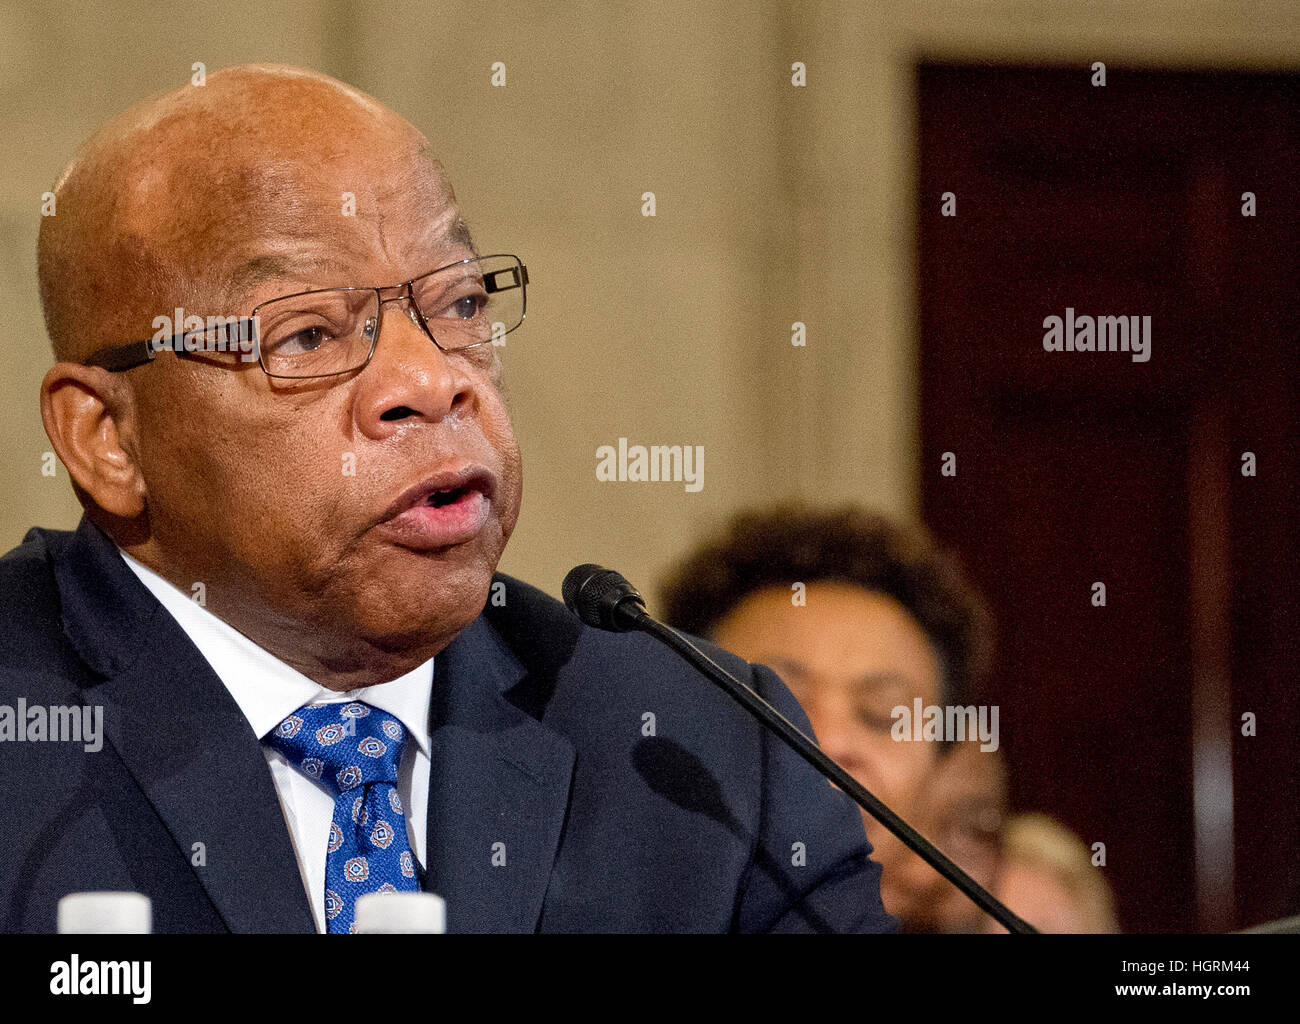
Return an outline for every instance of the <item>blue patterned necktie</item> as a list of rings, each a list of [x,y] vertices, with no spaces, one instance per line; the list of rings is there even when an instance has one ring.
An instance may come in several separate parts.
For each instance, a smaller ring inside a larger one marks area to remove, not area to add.
[[[302,707],[280,723],[267,739],[270,746],[285,756],[297,770],[328,789],[335,802],[327,849],[325,888],[325,912],[329,934],[353,932],[355,902],[359,896],[374,892],[420,891],[402,806],[395,784],[405,733],[397,719],[361,701]]]

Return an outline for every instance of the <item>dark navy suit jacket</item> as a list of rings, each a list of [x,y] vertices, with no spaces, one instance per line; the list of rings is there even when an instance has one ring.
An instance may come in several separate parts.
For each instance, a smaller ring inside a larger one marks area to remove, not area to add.
[[[674,654],[643,635],[605,633],[583,625],[559,603],[528,585],[500,575],[507,588],[503,607],[488,606],[435,660],[425,888],[446,898],[449,932],[626,932],[893,931],[897,925],[880,904],[879,879],[856,807]],[[260,741],[229,693],[177,623],[136,578],[104,533],[84,519],[76,533],[36,529],[0,562],[0,705],[103,706],[103,749],[88,753],[79,742],[0,742],[0,931],[54,931],[57,899],[73,891],[135,890],[151,897],[157,932],[313,932],[313,918]],[[808,721],[774,673],[715,650],[713,656],[806,730]]]

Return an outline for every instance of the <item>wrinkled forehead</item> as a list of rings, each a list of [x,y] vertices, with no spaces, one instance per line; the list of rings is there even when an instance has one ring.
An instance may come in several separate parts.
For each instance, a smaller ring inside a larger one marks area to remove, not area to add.
[[[469,240],[457,213],[453,191],[423,136],[391,112],[348,103],[307,104],[292,118],[280,107],[257,111],[209,103],[181,110],[144,126],[122,172],[133,184],[123,204],[122,218],[134,235],[147,239],[156,257],[205,292],[233,301],[284,267],[307,269],[311,261],[334,266],[329,279],[287,275],[306,284],[329,284],[352,268],[361,274],[376,260],[422,271],[423,250],[438,251]]]
[[[204,279],[233,300],[261,294],[260,288],[271,281],[305,288],[344,285],[380,285],[393,283],[473,253],[471,238],[438,168],[426,157],[394,148],[382,162],[342,153],[324,164],[313,164],[307,154],[296,161],[244,168],[231,183],[222,182],[211,194],[220,201],[211,216],[190,219],[183,239],[175,239],[171,250],[183,253],[184,270],[196,280]]]

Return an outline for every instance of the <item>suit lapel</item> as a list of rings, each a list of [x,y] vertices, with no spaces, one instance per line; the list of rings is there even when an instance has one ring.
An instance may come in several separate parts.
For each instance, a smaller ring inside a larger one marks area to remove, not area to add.
[[[227,926],[234,932],[313,932],[314,924],[288,833],[260,743],[236,703],[187,636],[124,563],[110,540],[84,518],[68,546],[55,550],[54,567],[59,586],[65,631],[85,662],[106,680],[85,690],[83,701],[104,706],[104,734],[154,807]]]
[[[449,932],[531,932],[537,929],[567,810],[575,754],[569,741],[509,701],[508,692],[529,686],[529,674],[485,616],[481,616],[453,640],[436,661],[431,726],[431,774],[427,829],[427,889],[446,899]]]

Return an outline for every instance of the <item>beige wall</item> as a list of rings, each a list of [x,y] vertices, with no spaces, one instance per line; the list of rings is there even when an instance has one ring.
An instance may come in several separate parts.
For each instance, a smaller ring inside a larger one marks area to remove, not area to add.
[[[482,246],[523,254],[535,278],[527,325],[506,344],[507,374],[527,468],[523,518],[502,566],[556,593],[564,571],[579,560],[607,561],[648,590],[676,553],[739,506],[788,494],[827,500],[852,498],[903,514],[914,513],[917,493],[913,255],[913,65],[917,57],[1293,68],[1300,60],[1300,23],[1294,3],[1152,1],[1091,4],[1038,0],[933,0],[921,3],[737,3],[720,0],[646,4],[241,2],[215,4],[0,4],[0,88],[5,128],[0,157],[0,270],[11,288],[0,325],[1,548],[17,542],[28,525],[72,526],[78,513],[63,469],[51,480],[39,471],[47,444],[36,411],[36,390],[49,360],[36,294],[33,256],[41,197],[80,140],[105,118],[144,95],[182,84],[196,59],[211,68],[247,60],[280,60],[336,73],[402,112],[435,139]],[[636,442],[705,446],[705,489],[693,495],[677,484],[597,483],[594,450],[622,436]],[[807,88],[790,86],[790,64],[798,59],[808,66]],[[790,324],[807,323],[807,348],[790,346]],[[489,85],[492,62],[507,64],[506,88]],[[640,216],[644,191],[656,193],[657,217]]]

